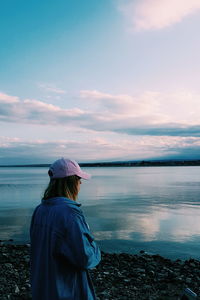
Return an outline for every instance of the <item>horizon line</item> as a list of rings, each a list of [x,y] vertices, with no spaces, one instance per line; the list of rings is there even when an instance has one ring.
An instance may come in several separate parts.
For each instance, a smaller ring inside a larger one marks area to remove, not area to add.
[[[117,165],[141,165],[150,164],[173,163],[171,164],[180,163],[196,163],[200,165],[200,158],[198,159],[157,159],[143,160],[145,159],[137,160],[128,160],[108,161],[104,161],[88,162],[84,162],[78,164],[81,166],[90,166]],[[1,163],[0,167],[43,167],[47,167],[51,165],[51,163],[29,163],[27,164],[8,164],[2,165]]]

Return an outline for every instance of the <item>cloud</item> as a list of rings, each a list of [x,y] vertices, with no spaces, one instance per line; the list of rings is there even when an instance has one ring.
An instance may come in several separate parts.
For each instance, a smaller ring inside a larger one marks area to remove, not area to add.
[[[6,104],[17,103],[19,102],[19,98],[14,96],[6,95],[8,94],[2,93],[0,91],[0,104]]]
[[[147,30],[157,30],[174,25],[175,24],[182,21],[184,18],[199,11],[200,9],[200,4],[199,0],[139,0],[131,0],[127,1],[120,1],[120,10],[123,12],[130,22],[134,30],[138,31]]]
[[[81,91],[80,96],[91,103],[98,102],[97,110],[105,113],[96,113],[95,125],[93,123],[93,128],[97,130],[110,130],[131,135],[174,136],[200,136],[200,121],[199,123],[200,108],[199,103],[200,95],[187,92],[167,93],[169,94],[148,91],[136,96],[124,95],[114,95],[97,91]]]
[[[165,136],[159,137],[145,136],[138,138],[128,138],[125,136],[116,136],[110,134],[106,137],[99,137],[95,133],[89,137],[87,133],[82,133],[82,141],[76,138],[54,139],[50,141],[47,139],[33,139],[11,138],[4,136],[0,137],[0,164],[5,164],[36,163],[49,163],[59,157],[70,157],[82,162],[88,161],[127,160],[137,160],[153,158],[161,159],[174,157],[193,158],[198,158],[200,150],[200,138],[166,137]]]
[[[76,107],[68,109],[64,109],[52,104],[47,103],[34,99],[29,99],[21,100],[16,97],[3,94],[2,101],[0,107],[0,120],[4,122],[36,124],[47,125],[61,125],[65,127],[73,126],[77,128],[84,128],[102,132],[107,131],[127,134],[130,135],[168,136],[200,136],[200,126],[199,117],[200,113],[199,100],[200,96],[186,92],[168,94],[164,94],[156,92],[145,92],[139,95],[134,96],[126,95],[116,95],[94,91],[85,90],[80,92],[80,101],[84,100],[83,106],[90,103],[90,110],[83,109]]]
[[[196,126],[189,126],[182,124],[175,124],[171,123],[173,124],[164,124],[164,127],[162,124],[154,127],[150,125],[151,126],[140,127],[136,126],[131,128],[120,128],[115,130],[116,132],[129,134],[130,135],[141,135],[160,136],[182,136],[186,137],[191,136],[195,136],[200,137],[200,125]]]
[[[84,90],[80,92],[80,97],[88,101],[93,109],[97,111],[104,111],[104,116],[110,115],[110,119],[125,118],[128,120],[128,118],[137,119],[138,124],[144,122],[144,118],[146,119],[146,123],[158,124],[173,123],[180,123],[194,125],[199,124],[200,106],[199,107],[200,95],[185,91],[173,93],[164,93],[152,91],[146,91],[140,94],[133,96],[125,94],[123,95],[115,95],[93,90]],[[93,108],[94,103],[97,106]]]
[[[149,114],[150,112],[152,113],[156,113],[158,103],[156,98],[157,94],[158,93],[150,92],[146,92],[142,95],[142,99],[140,96],[134,97],[126,94],[114,95],[94,90],[83,90],[80,92],[80,96],[85,99],[93,101],[99,101],[104,107],[104,111],[115,114],[124,114],[133,116],[137,116],[138,114],[143,115]]]
[[[91,90],[80,91],[80,106],[77,100],[77,107],[63,109],[58,106],[35,99],[20,99],[16,97],[1,93],[0,100],[0,121],[5,133],[9,132],[12,137],[0,137],[0,164],[4,164],[6,159],[10,163],[48,163],[60,156],[68,156],[80,161],[126,160],[177,158],[199,158],[200,148],[200,123],[199,119],[200,111],[199,101],[200,95],[186,92],[168,94],[148,91],[134,96],[125,94],[118,95]],[[17,131],[20,137],[27,136],[29,131],[32,139],[20,138],[13,136]],[[83,107],[90,107],[89,111]],[[21,131],[25,130],[26,135]]]
[[[39,100],[31,99],[20,100],[16,97],[13,97],[8,95],[4,95],[0,100],[1,104],[0,109],[0,120],[6,122],[26,123],[53,124],[69,122],[77,118],[84,113],[83,111],[77,108],[69,109],[61,109],[60,107],[40,101]]]
[[[80,161],[86,161],[107,160],[118,159],[122,154],[127,153],[126,144],[125,142],[120,143],[111,141],[107,139],[94,136],[87,139],[80,140],[72,139],[66,139],[54,140],[50,141],[46,139],[33,139],[29,140],[27,139],[11,138],[3,136],[0,139],[0,164],[5,164],[5,161],[9,161],[9,165],[10,164],[15,161],[15,163],[20,163],[20,161],[24,161],[27,163],[48,163],[59,157],[70,157]]]
[[[39,83],[38,86],[38,87],[42,89],[43,91],[52,93],[57,94],[66,94],[66,91],[57,87],[54,85],[47,84],[43,83]]]

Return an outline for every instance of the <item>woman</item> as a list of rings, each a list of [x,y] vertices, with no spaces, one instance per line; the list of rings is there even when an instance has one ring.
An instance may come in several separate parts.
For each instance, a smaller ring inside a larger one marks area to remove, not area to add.
[[[37,206],[33,214],[30,228],[31,248],[31,278],[32,294],[33,300],[92,300],[96,299],[93,287],[87,270],[94,267],[99,263],[101,258],[100,251],[93,238],[90,232],[79,204],[76,201],[80,189],[81,179],[89,179],[90,175],[82,171],[77,162],[63,158],[56,161],[51,165],[48,173],[50,177],[50,181],[48,186],[45,191],[41,204]]]

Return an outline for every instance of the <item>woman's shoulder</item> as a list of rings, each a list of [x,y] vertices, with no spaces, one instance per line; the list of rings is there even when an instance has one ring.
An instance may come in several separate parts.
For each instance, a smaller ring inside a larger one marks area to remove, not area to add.
[[[69,217],[70,215],[75,216],[83,216],[83,213],[80,207],[81,206],[80,204],[76,202],[71,200],[67,201],[69,199],[66,199],[59,208],[59,209],[63,214],[65,216]]]

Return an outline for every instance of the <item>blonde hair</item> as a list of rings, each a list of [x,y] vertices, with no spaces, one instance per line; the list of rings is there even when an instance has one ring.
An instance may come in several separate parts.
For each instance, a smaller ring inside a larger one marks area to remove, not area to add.
[[[44,193],[43,199],[47,199],[55,197],[66,197],[72,200],[76,200],[78,195],[78,182],[80,179],[78,176],[74,175],[72,176],[65,177],[63,178],[59,178],[53,179],[51,178],[49,183]]]

